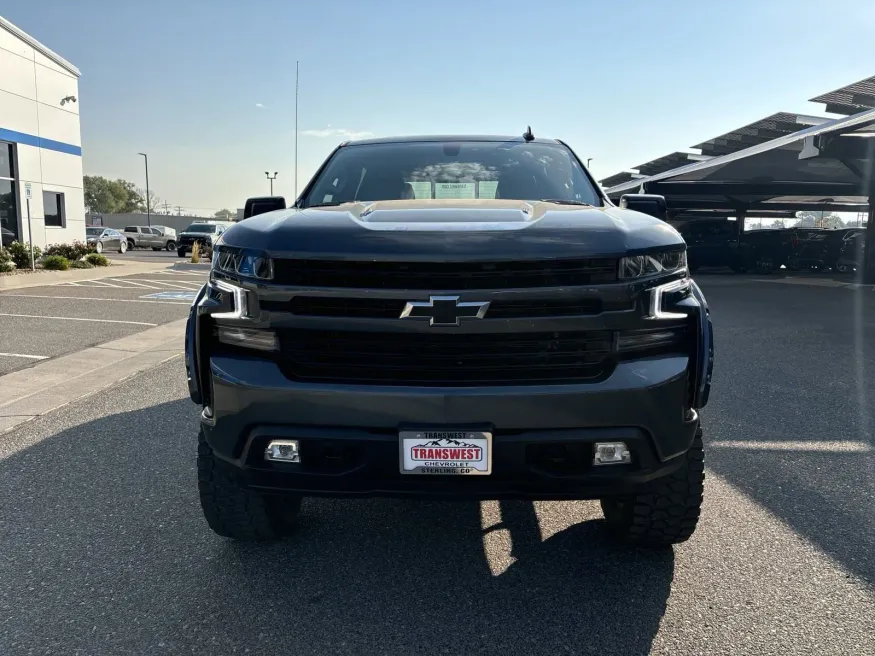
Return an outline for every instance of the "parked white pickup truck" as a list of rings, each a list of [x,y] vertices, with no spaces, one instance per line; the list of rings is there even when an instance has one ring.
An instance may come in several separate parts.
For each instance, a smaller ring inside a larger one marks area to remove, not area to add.
[[[151,248],[156,251],[163,250],[172,251],[176,249],[177,239],[175,231],[164,226],[127,226],[122,230],[128,241],[128,248]]]

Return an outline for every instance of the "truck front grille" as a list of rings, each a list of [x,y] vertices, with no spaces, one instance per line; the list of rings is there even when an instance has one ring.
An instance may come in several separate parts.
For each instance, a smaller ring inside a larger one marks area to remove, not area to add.
[[[519,262],[433,262],[353,261],[274,259],[274,280],[277,284],[311,287],[449,290],[531,288],[604,284],[617,281],[618,261],[612,258],[525,261]]]
[[[288,301],[260,301],[259,305],[262,310],[273,312],[288,312],[300,316],[387,319],[398,319],[407,302],[403,299],[297,296]],[[576,297],[567,299],[519,300],[496,300],[491,303],[486,316],[490,319],[522,318],[597,315],[605,309],[627,309],[628,303],[621,306],[604,308],[602,299],[597,297]]]
[[[611,373],[614,336],[613,331],[471,334],[449,333],[390,333],[289,329],[280,331],[280,365],[286,377],[299,381],[364,384],[446,386],[495,385],[584,382],[597,380]]]

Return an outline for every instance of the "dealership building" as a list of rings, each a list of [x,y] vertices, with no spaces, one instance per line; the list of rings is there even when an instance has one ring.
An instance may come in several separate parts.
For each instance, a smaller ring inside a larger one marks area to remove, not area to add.
[[[41,246],[83,240],[85,236],[85,221],[78,94],[79,69],[0,16],[0,224],[3,246],[16,240],[27,242],[32,229],[33,244]]]

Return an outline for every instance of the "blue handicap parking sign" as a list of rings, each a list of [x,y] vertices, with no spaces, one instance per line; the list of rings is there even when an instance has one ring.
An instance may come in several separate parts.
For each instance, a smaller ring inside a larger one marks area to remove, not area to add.
[[[140,298],[147,299],[160,300],[183,301],[193,302],[197,295],[198,291],[164,291],[143,296]]]

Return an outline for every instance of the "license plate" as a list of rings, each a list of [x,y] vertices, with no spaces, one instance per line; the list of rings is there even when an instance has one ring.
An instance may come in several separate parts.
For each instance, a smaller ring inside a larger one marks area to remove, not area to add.
[[[400,450],[400,470],[402,474],[439,475],[490,475],[492,460],[492,436],[491,432],[473,431],[424,431],[403,431],[399,432]]]

